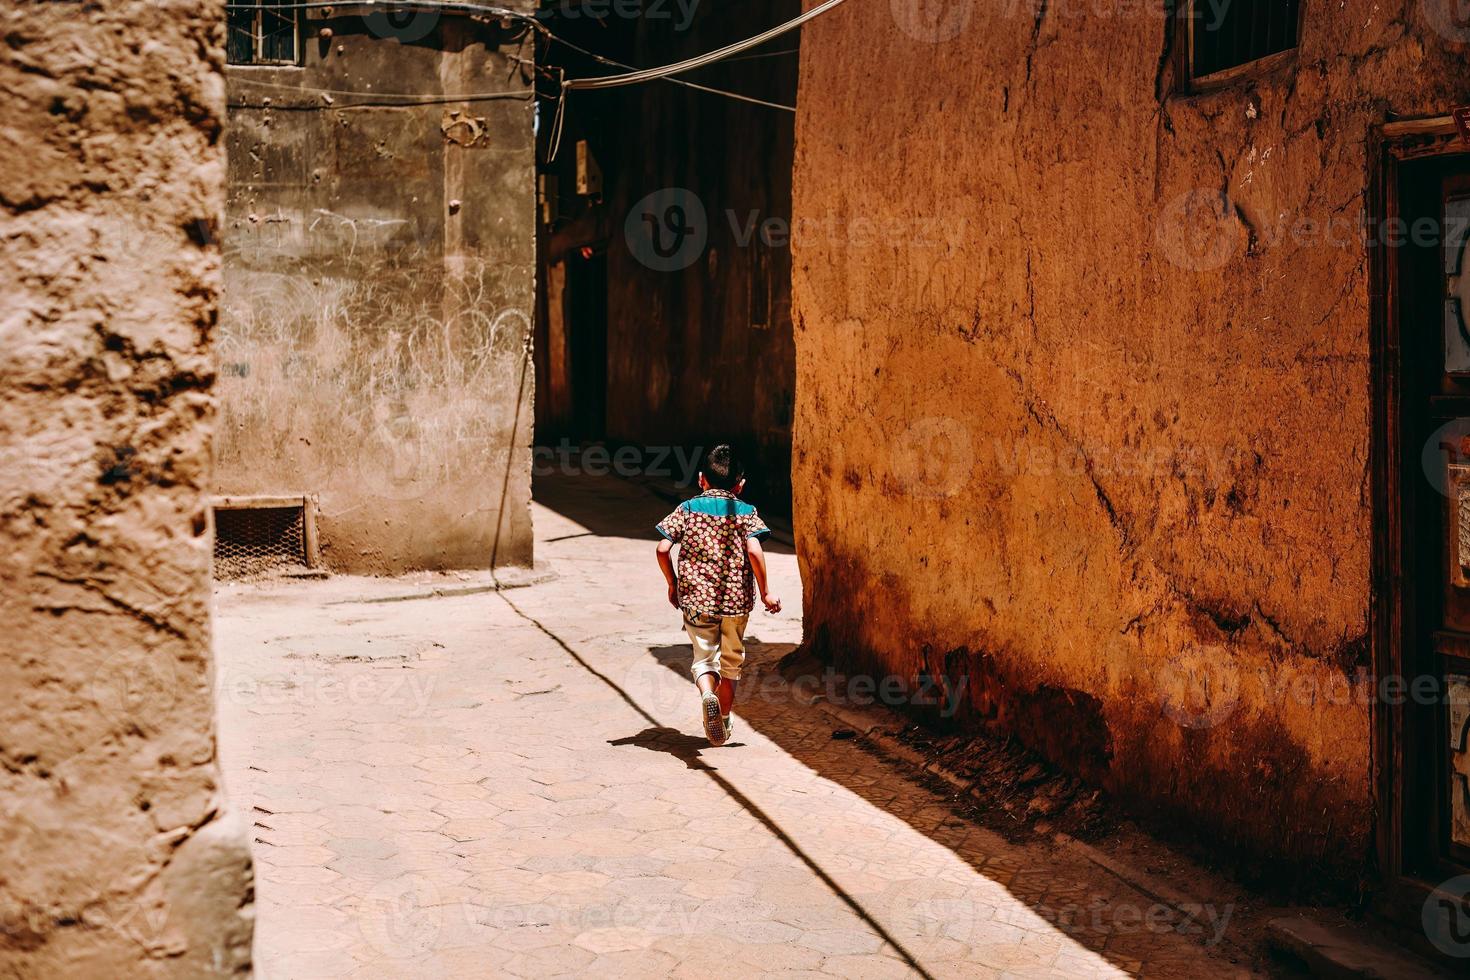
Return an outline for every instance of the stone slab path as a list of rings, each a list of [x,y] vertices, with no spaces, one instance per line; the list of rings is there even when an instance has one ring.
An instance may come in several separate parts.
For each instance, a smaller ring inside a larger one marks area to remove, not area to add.
[[[537,548],[556,578],[530,587],[488,592],[481,581],[335,579],[263,586],[221,585],[215,611],[222,756],[231,803],[252,827],[257,879],[256,970],[260,978],[690,977],[1231,977],[1255,975],[1230,935],[1229,909],[1207,910],[1190,923],[1088,862],[1046,844],[1015,845],[956,816],[937,793],[853,741],[833,740],[831,718],[801,701],[773,667],[800,639],[798,575],[789,547],[769,547],[773,582],[788,611],[752,617],[751,665],[740,695],[732,744],[713,750],[700,738],[685,635],[666,601],[653,557],[652,523],[671,507],[645,491],[616,479],[561,478],[538,485]]]

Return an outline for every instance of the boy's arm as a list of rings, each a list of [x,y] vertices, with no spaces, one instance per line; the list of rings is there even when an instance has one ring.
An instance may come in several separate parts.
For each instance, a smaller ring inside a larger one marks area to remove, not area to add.
[[[768,592],[767,583],[767,574],[764,554],[759,539],[754,536],[746,538],[746,547],[752,571],[764,606],[767,612],[773,614],[779,613],[781,609],[780,599]]]
[[[673,542],[666,538],[659,541],[657,548],[657,560],[666,580],[668,589],[668,599],[671,605],[678,609],[677,590],[677,580],[672,556]]]

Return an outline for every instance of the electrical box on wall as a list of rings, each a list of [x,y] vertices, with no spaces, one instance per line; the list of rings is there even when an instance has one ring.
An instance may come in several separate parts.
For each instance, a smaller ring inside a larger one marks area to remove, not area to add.
[[[576,145],[576,190],[579,195],[600,197],[603,189],[603,176],[586,140],[579,140]]]

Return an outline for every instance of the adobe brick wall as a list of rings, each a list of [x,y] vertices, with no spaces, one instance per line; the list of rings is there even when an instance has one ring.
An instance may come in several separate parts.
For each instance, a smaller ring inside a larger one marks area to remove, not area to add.
[[[1369,281],[1366,248],[1354,231],[1367,185],[1364,139],[1373,122],[1442,112],[1470,100],[1464,36],[1447,29],[1434,2],[1309,4],[1295,65],[1210,95],[1172,96],[1162,18],[1142,4],[1030,4],[914,3],[851,4],[803,29],[793,197],[797,384],[793,480],[809,639],[837,661],[901,674],[946,676],[968,689],[963,723],[1005,729],[1137,804],[1241,851],[1350,877],[1366,863],[1371,825],[1369,704],[1352,681],[1369,663]]]
[[[219,278],[218,252],[208,241],[222,206],[222,5],[175,0],[19,1],[0,8],[7,55],[0,62],[0,225],[5,369],[0,374],[0,510],[7,558],[0,565],[0,620],[8,626],[0,680],[0,975],[39,977],[238,977],[249,974],[252,880],[244,833],[224,814],[215,760],[210,686],[209,547],[204,501],[209,478],[214,376],[210,353]]]

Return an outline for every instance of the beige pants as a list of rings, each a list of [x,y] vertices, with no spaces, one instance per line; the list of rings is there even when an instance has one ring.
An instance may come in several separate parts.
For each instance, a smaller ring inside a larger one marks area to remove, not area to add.
[[[745,656],[743,633],[748,621],[748,615],[734,616],[707,616],[687,612],[683,622],[693,645],[693,659],[692,672],[695,679],[706,674],[714,674],[721,678],[735,681],[740,679]]]

